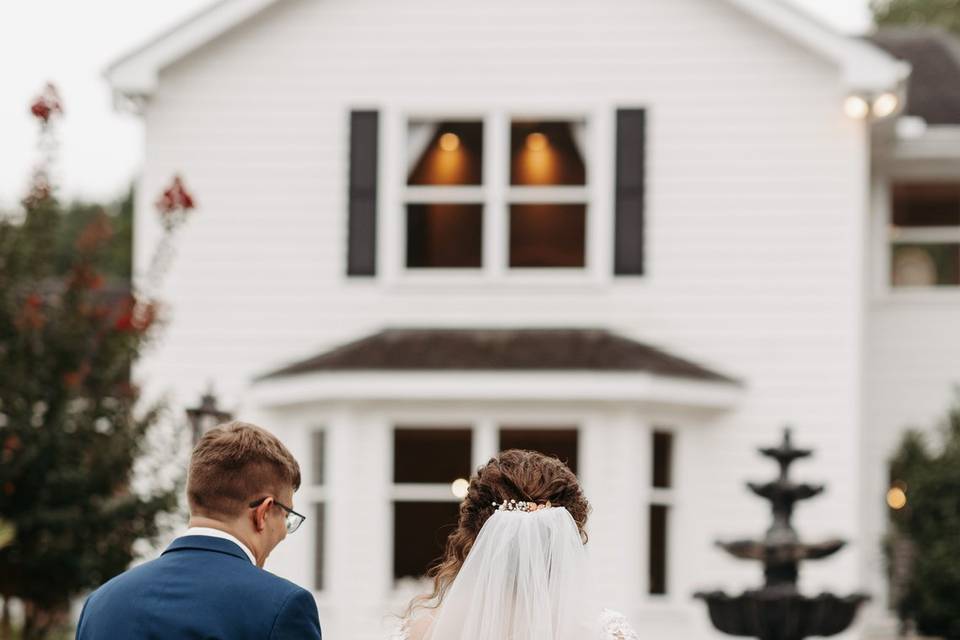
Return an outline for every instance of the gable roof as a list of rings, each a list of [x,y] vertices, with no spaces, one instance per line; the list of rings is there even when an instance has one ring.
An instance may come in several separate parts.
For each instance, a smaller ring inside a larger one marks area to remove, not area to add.
[[[845,84],[852,90],[879,91],[896,89],[909,73],[909,66],[863,40],[843,35],[781,0],[723,0],[838,66],[842,72]],[[155,37],[111,64],[104,73],[116,96],[138,99],[151,95],[157,88],[159,71],[282,0],[220,0]]]
[[[661,350],[602,329],[388,329],[265,374],[260,380],[316,372],[377,371],[582,371],[641,372],[667,377],[692,379],[702,381],[739,384],[737,380]]]
[[[911,27],[884,28],[865,38],[898,58],[909,62],[913,69],[908,84],[907,114],[923,118],[929,125],[960,125],[960,38],[941,28],[929,26],[909,26]]]

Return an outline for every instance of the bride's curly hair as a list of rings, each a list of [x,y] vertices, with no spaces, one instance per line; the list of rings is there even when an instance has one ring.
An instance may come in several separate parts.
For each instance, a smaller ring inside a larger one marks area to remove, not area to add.
[[[510,449],[502,452],[480,467],[470,481],[467,495],[460,505],[457,529],[449,535],[443,556],[426,573],[433,581],[432,592],[418,596],[411,601],[406,613],[407,618],[419,607],[437,608],[459,572],[483,525],[497,509],[493,504],[513,500],[543,504],[550,502],[552,506],[566,508],[577,525],[584,543],[588,540],[585,527],[590,507],[573,472],[559,459],[529,450]]]

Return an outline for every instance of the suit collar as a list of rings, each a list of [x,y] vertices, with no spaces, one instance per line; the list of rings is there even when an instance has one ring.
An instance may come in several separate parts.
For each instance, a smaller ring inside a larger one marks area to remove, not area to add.
[[[179,537],[173,541],[161,555],[173,552],[190,549],[215,552],[233,556],[250,563],[248,556],[239,545],[234,542],[221,538],[202,535],[187,535]]]

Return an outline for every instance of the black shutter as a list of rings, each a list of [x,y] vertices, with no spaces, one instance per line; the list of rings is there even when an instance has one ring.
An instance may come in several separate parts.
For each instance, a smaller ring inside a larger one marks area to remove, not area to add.
[[[378,111],[351,111],[350,123],[349,188],[347,274],[351,276],[374,276],[376,271],[376,235],[378,144]]]
[[[617,114],[616,154],[615,221],[615,242],[614,271],[616,275],[642,275],[644,271],[644,216],[645,194],[645,137],[646,113],[644,109],[618,109]]]

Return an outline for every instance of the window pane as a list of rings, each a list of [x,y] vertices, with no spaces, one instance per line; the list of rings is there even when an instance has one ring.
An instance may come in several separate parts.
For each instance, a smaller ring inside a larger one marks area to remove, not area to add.
[[[469,478],[471,474],[472,430],[468,428],[434,429],[396,428],[394,434],[394,483],[436,483],[449,484],[459,478]]]
[[[657,488],[670,488],[672,480],[672,459],[673,437],[671,433],[665,432],[654,432],[653,437],[653,486]]]
[[[423,576],[429,567],[441,557],[448,536],[457,527],[459,504],[455,502],[394,502],[394,579]]]
[[[649,594],[667,594],[667,553],[668,507],[664,505],[651,505],[650,509],[649,564]]]
[[[524,449],[531,450],[559,458],[576,474],[578,467],[578,430],[574,428],[541,429],[527,428],[516,428],[505,426],[500,431],[500,450],[515,449]]]
[[[542,121],[514,121],[511,126],[511,184],[527,186],[538,185],[586,185],[586,171],[584,159],[584,122]]]
[[[891,279],[894,287],[922,286],[960,286],[960,244],[893,244],[891,256]]]
[[[479,268],[482,264],[482,243],[483,207],[479,204],[408,204],[407,209],[407,268]]]
[[[893,226],[904,227],[960,226],[960,184],[939,183],[926,183],[924,184],[901,184],[893,186]]]
[[[317,591],[322,590],[324,586],[325,554],[325,503],[319,503],[314,506],[314,517],[315,535],[314,554],[315,558],[314,571],[314,587]]]
[[[314,485],[319,486],[324,484],[325,480],[325,431],[321,431],[312,432],[312,481]]]
[[[482,158],[483,122],[410,121],[408,128],[407,148],[409,185],[480,185],[482,181]]]
[[[586,205],[580,204],[526,204],[510,206],[510,266],[519,268],[528,267],[584,267],[585,261]]]

